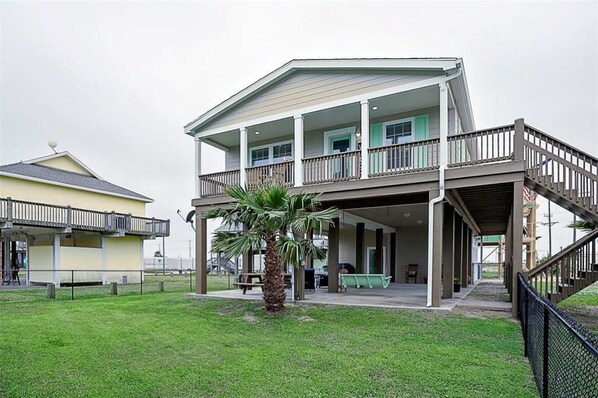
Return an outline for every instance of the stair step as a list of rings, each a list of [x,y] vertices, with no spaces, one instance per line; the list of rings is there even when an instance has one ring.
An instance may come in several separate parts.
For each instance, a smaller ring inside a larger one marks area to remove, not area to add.
[[[574,200],[577,198],[577,189],[569,189],[565,190],[564,193],[563,193],[565,197],[570,198]]]
[[[591,281],[593,282],[597,280],[598,280],[598,271],[579,271],[579,276],[587,281]]]
[[[548,292],[548,298],[552,303],[556,304],[562,300],[562,294],[557,292]]]
[[[573,289],[573,286],[568,284],[560,284],[556,287],[558,288],[558,292],[564,295],[567,292],[572,289]]]

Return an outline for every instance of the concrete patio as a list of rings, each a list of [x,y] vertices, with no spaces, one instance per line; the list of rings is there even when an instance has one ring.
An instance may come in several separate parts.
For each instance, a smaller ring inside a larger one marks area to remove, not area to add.
[[[306,291],[305,299],[297,303],[371,307],[442,311],[450,311],[457,306],[464,307],[473,307],[483,309],[510,311],[511,303],[499,303],[487,300],[464,300],[477,285],[471,285],[467,288],[462,288],[460,292],[455,294],[453,299],[443,299],[439,308],[426,307],[426,294],[427,284],[411,284],[391,283],[387,289],[379,288],[348,288],[346,292],[338,293],[328,293],[327,288],[318,288],[314,291]],[[248,290],[244,296],[240,289],[209,292],[205,294],[188,294],[187,297],[196,298],[213,298],[259,300],[263,299],[261,289]],[[287,303],[291,302],[291,290],[287,288]]]

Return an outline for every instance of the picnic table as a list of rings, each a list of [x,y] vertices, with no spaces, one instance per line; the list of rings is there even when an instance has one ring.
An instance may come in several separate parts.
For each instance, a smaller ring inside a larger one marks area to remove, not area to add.
[[[254,287],[259,287],[263,289],[263,281],[264,273],[252,272],[247,273],[239,273],[239,282],[233,282],[233,285],[237,286],[242,289],[244,296],[247,290],[250,290]],[[285,283],[285,287],[290,287],[291,283],[290,278],[292,274],[286,273],[282,273]]]

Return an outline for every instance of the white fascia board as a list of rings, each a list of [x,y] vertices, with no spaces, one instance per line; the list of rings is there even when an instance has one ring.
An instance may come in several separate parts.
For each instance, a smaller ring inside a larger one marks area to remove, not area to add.
[[[398,93],[405,92],[439,84],[445,79],[445,76],[437,76],[428,79],[375,91],[331,101],[324,103],[296,109],[247,121],[214,129],[205,130],[194,134],[195,137],[202,138],[225,132],[272,121],[293,117],[299,114],[303,115],[352,103],[358,103],[365,99],[372,99]]]
[[[22,163],[31,164],[35,164],[44,161],[65,156],[68,157],[88,172],[93,176],[98,179],[103,180],[100,176],[82,162],[68,151],[65,151],[45,156],[24,161]]]
[[[438,70],[445,71],[456,68],[458,60],[455,58],[446,58],[430,59],[424,58],[422,59],[349,59],[293,60],[287,63],[244,89],[184,126],[184,130],[186,134],[193,135],[192,130],[216,116],[222,113],[239,102],[270,85],[289,74],[297,70],[330,69],[417,69]]]
[[[476,129],[473,111],[470,99],[469,91],[467,81],[464,63],[463,59],[459,59],[458,64],[459,62],[462,71],[461,76],[457,79],[461,87],[463,102],[465,110],[468,120],[470,124],[470,131],[475,131]]]
[[[366,218],[355,215],[344,210],[342,218],[342,222],[346,224],[355,225],[358,223],[364,223],[367,230],[375,231],[375,230],[380,228],[384,230],[384,233],[391,233],[396,232],[395,228],[382,224],[373,221]]]
[[[31,181],[52,185],[60,186],[79,190],[92,192],[106,195],[120,197],[139,201],[147,203],[152,203],[155,201],[151,198],[145,199],[139,198],[127,195],[109,192],[100,190],[62,183],[47,180],[43,179],[16,174],[4,172],[0,172],[0,176],[4,176]]]

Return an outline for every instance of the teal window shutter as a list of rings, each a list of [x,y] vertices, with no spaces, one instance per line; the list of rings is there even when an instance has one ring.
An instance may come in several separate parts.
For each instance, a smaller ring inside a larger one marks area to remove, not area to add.
[[[380,147],[383,145],[382,128],[382,124],[380,123],[370,125],[370,135],[369,139],[370,143],[370,148]],[[369,156],[369,174],[373,174],[382,172],[383,168],[384,161],[384,155],[381,151],[377,153],[371,154]]]
[[[418,141],[427,140],[429,137],[429,114],[424,114],[422,115],[418,115],[414,117],[414,128],[415,132],[414,137],[414,141]],[[427,168],[429,163],[428,154],[428,148],[425,146],[418,146],[414,148],[414,168]]]
[[[415,132],[414,141],[418,141],[425,140],[429,138],[429,116],[430,115],[426,114],[415,116]]]

